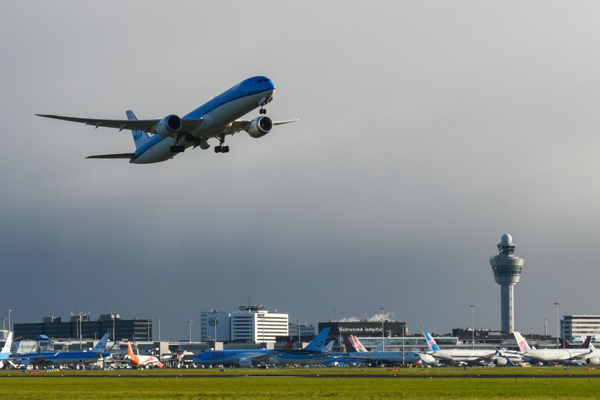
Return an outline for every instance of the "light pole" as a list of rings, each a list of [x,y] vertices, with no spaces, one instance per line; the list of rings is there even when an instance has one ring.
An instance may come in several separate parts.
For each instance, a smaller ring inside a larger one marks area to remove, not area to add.
[[[382,307],[380,308],[381,312],[382,324],[382,351],[385,351],[385,332],[384,325],[385,321],[384,317],[385,313],[385,309],[386,308]]]
[[[111,311],[111,315],[113,323],[113,342],[116,342],[116,314],[112,314],[112,312]]]
[[[189,320],[187,321],[189,325],[189,341],[191,344],[192,340],[192,326],[193,320]]]
[[[8,330],[11,331],[11,315],[12,309],[9,309],[8,312]]]
[[[298,326],[297,324],[298,330],[298,338],[299,346],[302,347],[301,344],[301,338],[300,327],[300,323],[301,319],[298,319]]]
[[[474,351],[475,347],[475,310],[476,306],[474,305],[470,305],[470,306],[472,310],[472,348]]]
[[[163,317],[159,316],[158,335],[158,340],[160,343],[161,339],[161,322],[162,318]]]
[[[559,307],[560,303],[559,302],[555,302],[554,304],[556,307],[556,332],[557,348],[560,347],[559,344]]]

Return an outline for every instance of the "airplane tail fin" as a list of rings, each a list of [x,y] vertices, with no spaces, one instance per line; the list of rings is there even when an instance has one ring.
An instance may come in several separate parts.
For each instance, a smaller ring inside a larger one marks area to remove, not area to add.
[[[2,350],[0,353],[0,360],[7,360],[9,357],[12,344],[13,332],[9,332],[6,341]]]
[[[566,339],[562,338],[561,341],[561,348],[567,349],[565,348],[571,348],[571,344],[569,342],[568,343]]]
[[[343,338],[345,349],[346,347],[346,352],[350,353],[351,352],[355,352],[357,351],[352,344],[351,340],[350,340],[349,336],[344,336]]]
[[[329,327],[322,329],[320,333],[302,350],[309,351],[322,352],[325,345],[325,342],[329,333],[330,329]]]
[[[584,348],[590,348],[591,342],[591,336],[587,336],[581,347]]]
[[[140,148],[148,139],[149,141],[149,136],[146,132],[137,130],[131,130],[136,149]],[[133,112],[132,110],[127,110],[126,113],[128,120],[137,120],[137,118]]]
[[[436,342],[435,341],[428,332],[423,332],[424,337],[426,342],[428,346],[430,351],[440,351],[440,349]]]
[[[102,353],[106,352],[106,348],[108,340],[109,335],[107,332],[98,342],[94,348],[93,347],[92,352],[98,353]]]
[[[526,351],[530,351],[532,350],[525,339],[520,333],[515,331],[514,336],[517,342],[520,351],[524,352]]]
[[[130,341],[127,342],[128,350],[128,357],[134,366],[137,366],[138,364],[138,358],[133,352]]]
[[[357,338],[353,335],[350,336],[350,337],[354,347],[355,347],[357,352],[369,352],[359,340],[358,338]]]
[[[334,345],[334,341],[332,340],[324,347],[323,351],[328,353],[332,351]]]

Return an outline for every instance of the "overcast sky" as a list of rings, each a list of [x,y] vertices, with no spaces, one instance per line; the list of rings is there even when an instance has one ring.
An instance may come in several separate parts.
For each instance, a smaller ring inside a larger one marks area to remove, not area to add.
[[[511,233],[525,265],[515,292],[516,329],[543,333],[544,317],[554,334],[555,302],[561,302],[560,314],[600,313],[597,298],[600,276],[597,254],[600,237],[600,23],[600,4],[596,1],[341,1],[273,2],[30,1],[3,1],[0,16],[0,112],[2,155],[0,159],[0,316],[12,309],[12,322],[29,322],[50,314],[67,317],[71,311],[118,312],[125,318],[162,318],[163,339],[187,338],[187,320],[194,319],[194,338],[199,340],[200,312],[216,308],[233,309],[249,300],[311,323],[342,317],[368,318],[384,307],[416,333],[421,328],[440,333],[471,325],[471,304],[476,305],[476,327],[500,328],[500,288],[494,281],[488,260],[504,232]],[[161,118],[172,113],[183,115],[242,80],[255,75],[268,75],[278,87],[267,114],[275,119],[303,118],[299,123],[279,127],[259,140],[242,132],[229,140],[230,154],[190,149],[167,163],[131,166],[126,160],[84,160],[87,155],[133,151],[131,133],[34,117],[34,112],[120,120],[130,108],[141,118]]]

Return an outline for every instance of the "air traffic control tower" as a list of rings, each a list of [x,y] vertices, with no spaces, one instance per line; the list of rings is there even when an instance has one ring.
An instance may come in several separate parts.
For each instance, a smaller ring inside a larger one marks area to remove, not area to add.
[[[514,285],[519,282],[524,262],[524,259],[514,256],[514,252],[516,245],[512,241],[512,237],[508,234],[503,234],[500,242],[497,246],[500,254],[490,258],[490,263],[494,276],[495,280],[501,287],[501,331],[507,333],[514,333]]]

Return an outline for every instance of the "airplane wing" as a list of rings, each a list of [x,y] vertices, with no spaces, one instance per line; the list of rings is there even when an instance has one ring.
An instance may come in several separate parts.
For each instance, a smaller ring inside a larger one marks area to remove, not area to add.
[[[34,114],[41,117],[42,117],[80,123],[97,127],[105,127],[119,129],[119,131],[124,129],[131,130],[138,130],[153,134],[156,130],[157,125],[162,120],[158,119],[142,120],[121,120],[99,119],[83,118],[42,114]],[[192,131],[197,128],[202,121],[202,119],[181,119],[182,124],[181,133],[187,133]]]
[[[252,121],[250,120],[236,120],[231,123],[225,130],[225,134],[232,134],[249,129]],[[301,119],[293,119],[295,120],[274,121],[273,124],[275,126],[282,125],[299,121]]]

